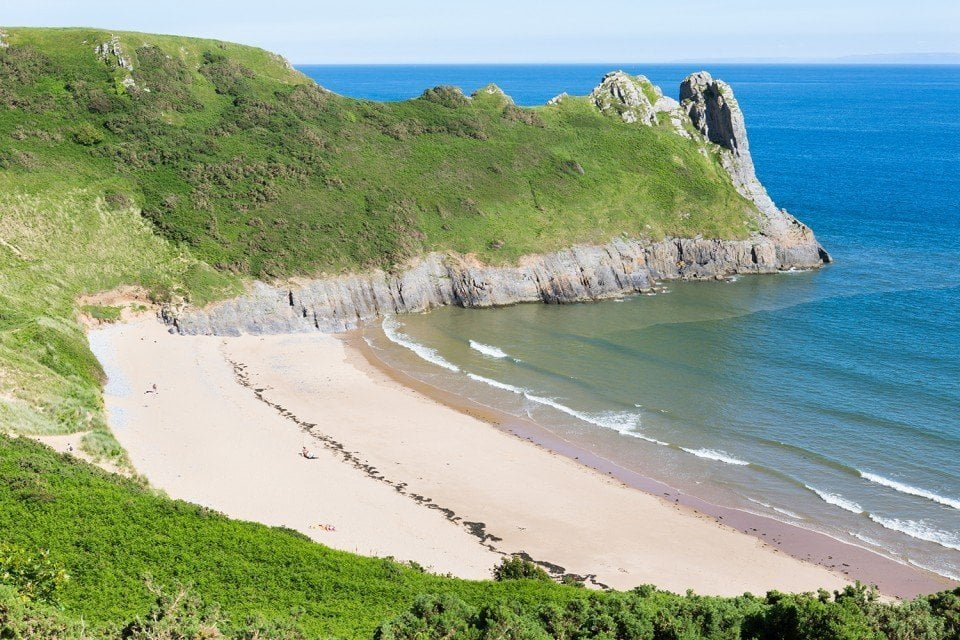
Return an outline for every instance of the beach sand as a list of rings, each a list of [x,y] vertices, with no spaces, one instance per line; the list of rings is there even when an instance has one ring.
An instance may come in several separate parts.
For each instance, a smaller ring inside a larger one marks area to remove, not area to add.
[[[230,338],[173,336],[154,319],[91,330],[91,344],[111,378],[105,390],[111,428],[128,452],[135,469],[170,496],[201,504],[238,518],[294,528],[331,547],[359,553],[415,561],[433,571],[471,578],[485,578],[504,553],[524,553],[563,572],[592,577],[595,583],[623,589],[649,582],[670,590],[730,595],[771,590],[798,591],[842,587],[846,579],[823,567],[801,561],[693,510],[628,487],[618,480],[517,437],[400,384],[369,364],[358,351],[337,338],[319,334]],[[319,455],[308,461],[297,454],[304,445]],[[333,525],[333,532],[316,526]]]

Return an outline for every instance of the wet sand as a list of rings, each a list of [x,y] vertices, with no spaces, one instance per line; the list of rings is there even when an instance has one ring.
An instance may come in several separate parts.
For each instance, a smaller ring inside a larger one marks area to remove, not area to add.
[[[330,546],[360,553],[413,560],[437,572],[472,578],[484,578],[504,554],[521,553],[558,574],[576,574],[596,585],[625,589],[649,582],[670,590],[730,595],[770,590],[801,591],[841,588],[851,577],[878,583],[889,595],[906,595],[950,586],[944,581],[848,545],[763,518],[702,503],[580,451],[537,427],[422,384],[384,366],[356,334],[343,340],[319,334],[229,338],[172,336],[154,320],[93,330],[90,341],[111,377],[106,394],[111,426],[138,472],[173,496],[206,505],[234,517],[295,528]],[[296,454],[304,445],[319,455],[307,461]],[[156,382],[158,393],[144,393]]]

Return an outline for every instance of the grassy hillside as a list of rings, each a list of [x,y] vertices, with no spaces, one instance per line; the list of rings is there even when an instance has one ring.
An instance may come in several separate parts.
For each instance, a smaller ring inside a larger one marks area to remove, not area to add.
[[[852,589],[835,598],[827,595],[722,598],[672,595],[646,586],[628,593],[598,592],[536,579],[508,579],[524,573],[522,564],[513,564],[500,581],[470,581],[434,576],[389,560],[360,557],[315,544],[297,532],[235,521],[196,506],[155,495],[142,486],[61,455],[28,440],[0,437],[0,528],[5,546],[0,545],[0,637],[21,637],[10,632],[28,618],[77,629],[82,618],[88,632],[39,633],[32,638],[121,637],[115,631],[136,620],[148,627],[158,586],[175,596],[178,584],[187,586],[198,600],[175,607],[165,600],[165,624],[182,629],[199,626],[198,619],[214,622],[232,638],[297,637],[297,627],[309,637],[370,638],[380,624],[380,638],[574,638],[687,639],[786,638],[861,639],[887,637],[920,640],[960,638],[960,590],[895,606],[877,603],[864,592]],[[216,638],[214,634],[129,634],[125,638]],[[252,628],[282,630],[253,636]],[[22,598],[3,590],[2,585],[21,590]],[[30,557],[42,546],[49,555]],[[59,576],[62,570],[70,577],[65,584]]]
[[[143,301],[184,300],[198,304],[236,294],[250,277],[281,277],[377,266],[389,268],[420,252],[442,248],[474,253],[492,262],[621,234],[654,239],[664,235],[742,237],[756,225],[756,210],[736,194],[714,157],[664,127],[634,126],[600,114],[582,97],[535,109],[519,109],[497,90],[483,90],[470,100],[451,88],[428,89],[419,100],[381,104],[330,95],[268,51],[213,41],[92,29],[0,29],[0,475],[0,638],[118,639],[343,637],[348,638],[635,638],[651,639],[960,638],[960,593],[941,594],[896,607],[877,603],[863,590],[818,595],[717,598],[672,595],[647,587],[629,593],[595,592],[543,580],[536,567],[519,561],[506,566],[499,581],[474,582],[425,574],[416,567],[334,551],[293,532],[229,519],[199,507],[167,499],[140,485],[1,432],[52,433],[89,432],[84,445],[96,455],[123,455],[105,427],[101,393],[103,372],[87,346],[78,314],[109,321],[120,311],[83,297],[124,286],[135,286]]]
[[[448,86],[429,90],[419,99],[392,104],[355,100],[329,93],[267,51],[217,41],[87,29],[6,28],[0,40],[0,337],[0,427],[26,433],[94,432],[86,441],[93,452],[118,453],[104,428],[99,386],[101,374],[76,321],[76,298],[122,285],[141,286],[153,300],[185,299],[198,304],[237,293],[244,278],[304,275],[376,266],[390,268],[417,253],[441,248],[476,253],[493,263],[586,241],[604,241],[620,233],[649,238],[673,235],[743,236],[754,226],[756,211],[736,193],[714,158],[699,153],[696,145],[664,128],[629,125],[601,114],[584,98],[571,98],[551,107],[520,109],[493,87],[469,99]],[[89,308],[101,320],[117,316],[117,309]]]
[[[263,277],[392,265],[424,250],[445,249],[476,253],[495,263],[581,241],[602,241],[621,233],[658,238],[664,235],[740,237],[750,229],[753,208],[735,193],[726,174],[691,142],[664,129],[630,125],[600,114],[585,98],[568,99],[555,106],[527,110],[513,106],[500,92],[481,92],[470,101],[451,88],[438,88],[413,101],[382,103],[344,98],[325,91],[268,52],[215,41],[80,29],[7,29],[9,46],[0,56],[0,163],[27,189],[95,186],[133,201],[164,237],[191,247],[197,257],[222,269]],[[99,56],[93,49],[113,36],[119,52]]]

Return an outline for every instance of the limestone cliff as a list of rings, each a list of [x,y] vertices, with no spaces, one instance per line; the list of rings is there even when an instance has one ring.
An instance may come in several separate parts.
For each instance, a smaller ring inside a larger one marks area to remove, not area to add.
[[[811,229],[789,214],[776,206],[756,176],[749,146],[743,114],[730,86],[725,82],[713,79],[709,73],[702,71],[687,77],[680,86],[681,106],[688,116],[693,126],[705,140],[718,148],[721,162],[738,192],[756,205],[761,215],[761,234],[775,241],[779,259],[786,264],[813,265],[819,261],[830,262],[830,257],[816,240]]]
[[[807,226],[776,207],[755,175],[743,115],[729,85],[702,72],[691,75],[680,86],[680,102],[667,98],[645,78],[614,72],[606,75],[589,97],[600,111],[636,126],[667,126],[679,135],[695,140],[705,154],[716,153],[738,192],[757,206],[760,231],[748,240],[668,239],[652,244],[621,237],[603,246],[577,246],[564,251],[526,257],[514,266],[488,266],[462,255],[433,253],[412,261],[397,273],[374,271],[278,285],[256,282],[246,295],[201,310],[168,305],[161,315],[179,333],[224,335],[310,331],[336,332],[351,329],[363,321],[390,314],[425,311],[439,306],[486,307],[526,302],[560,303],[593,300],[652,290],[658,280],[720,277],[741,273],[771,273],[779,270],[818,268],[830,259]],[[503,93],[491,86],[483,91]]]

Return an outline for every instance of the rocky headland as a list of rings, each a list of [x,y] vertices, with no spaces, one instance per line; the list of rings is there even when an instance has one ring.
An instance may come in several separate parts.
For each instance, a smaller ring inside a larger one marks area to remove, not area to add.
[[[676,134],[695,141],[704,155],[715,153],[737,192],[756,207],[758,230],[747,239],[669,238],[656,242],[620,237],[602,246],[575,246],[563,251],[525,256],[516,265],[494,266],[483,264],[471,256],[434,252],[408,262],[403,269],[389,273],[381,270],[272,284],[256,281],[245,295],[201,309],[169,304],[160,311],[163,319],[178,333],[227,335],[313,331],[338,332],[355,328],[361,322],[390,314],[426,311],[439,306],[488,307],[527,302],[563,303],[596,300],[653,289],[657,281],[673,279],[707,279],[739,274],[761,274],[793,269],[816,269],[831,260],[809,228],[784,210],[777,208],[756,176],[742,112],[729,85],[703,72],[692,74],[680,85],[680,102],[667,97],[643,76],[632,76],[620,71],[607,74],[589,96],[597,110],[635,126],[655,126],[666,122]],[[565,99],[561,94],[551,104]]]

